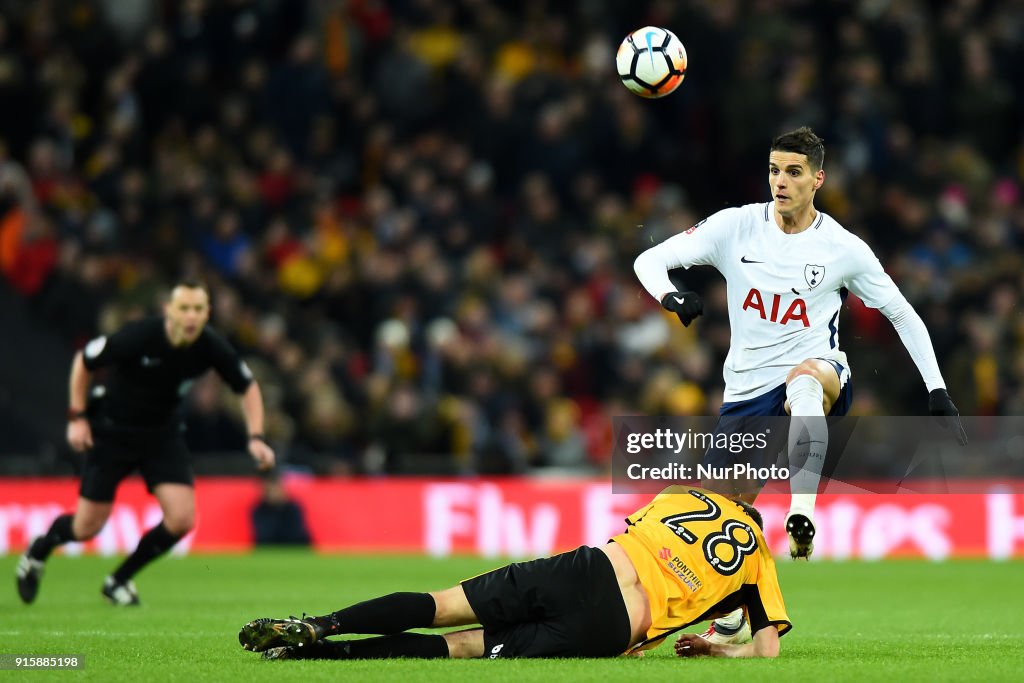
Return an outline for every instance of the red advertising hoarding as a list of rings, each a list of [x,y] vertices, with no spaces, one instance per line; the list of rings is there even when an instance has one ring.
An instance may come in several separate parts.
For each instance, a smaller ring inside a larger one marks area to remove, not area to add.
[[[522,557],[543,555],[585,544],[600,544],[623,528],[623,518],[650,498],[643,494],[613,494],[608,481],[512,479],[484,480],[382,479],[373,480],[292,478],[285,486],[304,509],[316,549],[327,552],[389,552]],[[986,493],[899,495],[861,494],[824,494],[818,498],[815,558],[978,557],[1004,558],[1024,556],[1024,495],[993,490]],[[240,552],[252,547],[250,512],[261,494],[258,479],[202,478],[197,481],[198,528],[177,546],[174,552]],[[56,515],[72,506],[77,496],[77,482],[69,479],[0,479],[0,554],[21,552],[30,538],[45,531]],[[65,552],[112,554],[132,550],[141,534],[161,518],[158,505],[137,480],[122,485],[109,524],[99,536],[88,543],[67,545]],[[788,548],[782,522],[788,507],[788,495],[764,494],[757,501],[766,522],[766,538],[776,554],[785,554]]]

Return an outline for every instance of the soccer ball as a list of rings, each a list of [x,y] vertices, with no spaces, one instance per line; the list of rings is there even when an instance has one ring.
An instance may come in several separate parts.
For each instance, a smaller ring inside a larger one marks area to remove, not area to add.
[[[672,93],[683,81],[687,65],[687,54],[681,41],[670,31],[663,28],[648,26],[634,31],[625,37],[618,49],[616,60],[618,74],[623,83],[631,92],[645,98],[660,98]]]

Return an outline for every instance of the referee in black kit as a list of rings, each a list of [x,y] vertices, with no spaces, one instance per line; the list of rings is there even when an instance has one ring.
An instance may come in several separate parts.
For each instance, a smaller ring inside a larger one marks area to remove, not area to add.
[[[139,598],[131,578],[147,564],[168,550],[194,527],[195,499],[190,456],[184,442],[180,406],[193,381],[211,368],[239,395],[249,435],[248,450],[261,470],[274,466],[275,454],[263,438],[264,412],[261,392],[248,367],[222,336],[206,326],[210,311],[209,294],[204,285],[192,281],[177,283],[164,307],[164,315],[129,323],[112,335],[96,337],[75,355],[70,374],[67,438],[72,450],[85,453],[76,512],[57,517],[46,534],[35,539],[17,564],[17,589],[23,602],[31,603],[37,594],[46,559],[57,546],[72,541],[85,541],[97,535],[109,517],[118,484],[136,469],[140,471],[150,492],[158,499],[164,519],[144,534],[134,552],[105,580],[101,593],[114,605],[139,605]],[[106,367],[111,371],[101,396],[95,391],[87,409],[87,398],[93,371]]]

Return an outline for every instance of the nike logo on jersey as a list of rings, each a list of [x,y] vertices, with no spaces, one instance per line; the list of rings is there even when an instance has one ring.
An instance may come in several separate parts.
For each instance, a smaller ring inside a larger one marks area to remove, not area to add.
[[[764,263],[763,261],[751,260],[747,259],[744,254],[741,258],[741,262],[746,264],[755,263]]]
[[[141,356],[141,365],[144,367],[154,367],[162,363],[162,359],[146,356]]]
[[[673,297],[678,304],[682,305],[685,301],[685,297]]]

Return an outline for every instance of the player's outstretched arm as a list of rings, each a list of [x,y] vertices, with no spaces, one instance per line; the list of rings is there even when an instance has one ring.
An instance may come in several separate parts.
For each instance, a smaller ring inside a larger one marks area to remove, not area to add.
[[[967,435],[959,418],[959,412],[945,388],[933,389],[929,394],[929,413],[937,418],[941,426],[954,435],[962,446],[966,446],[968,442]]]
[[[703,313],[703,303],[699,295],[691,291],[678,291],[667,275],[669,269],[677,267],[681,264],[673,255],[672,251],[663,244],[649,249],[638,256],[634,263],[634,270],[641,283],[650,294],[660,302],[663,308],[676,314],[684,326],[689,326],[692,321]]]
[[[671,312],[675,313],[683,325],[688,327],[693,320],[703,314],[703,301],[695,292],[689,291],[683,292],[671,292],[665,295],[661,301],[662,307]]]
[[[909,302],[900,294],[880,309],[893,325],[920,372],[929,390],[928,407],[930,414],[938,418],[942,427],[951,432],[961,445],[967,445],[968,438],[959,418],[959,412],[949,395],[940,372],[933,347],[925,324]]]
[[[768,626],[754,633],[752,642],[741,645],[719,644],[710,643],[698,634],[682,634],[675,643],[675,653],[681,657],[710,656],[736,658],[777,657],[780,651],[778,629],[774,626]]]
[[[743,209],[732,208],[720,211],[689,228],[642,252],[634,261],[634,271],[645,290],[667,310],[677,314],[681,322],[686,326],[703,313],[703,303],[698,295],[691,291],[678,291],[668,274],[670,270],[702,265],[715,267],[724,274],[722,259],[735,235],[737,227],[742,223]]]

